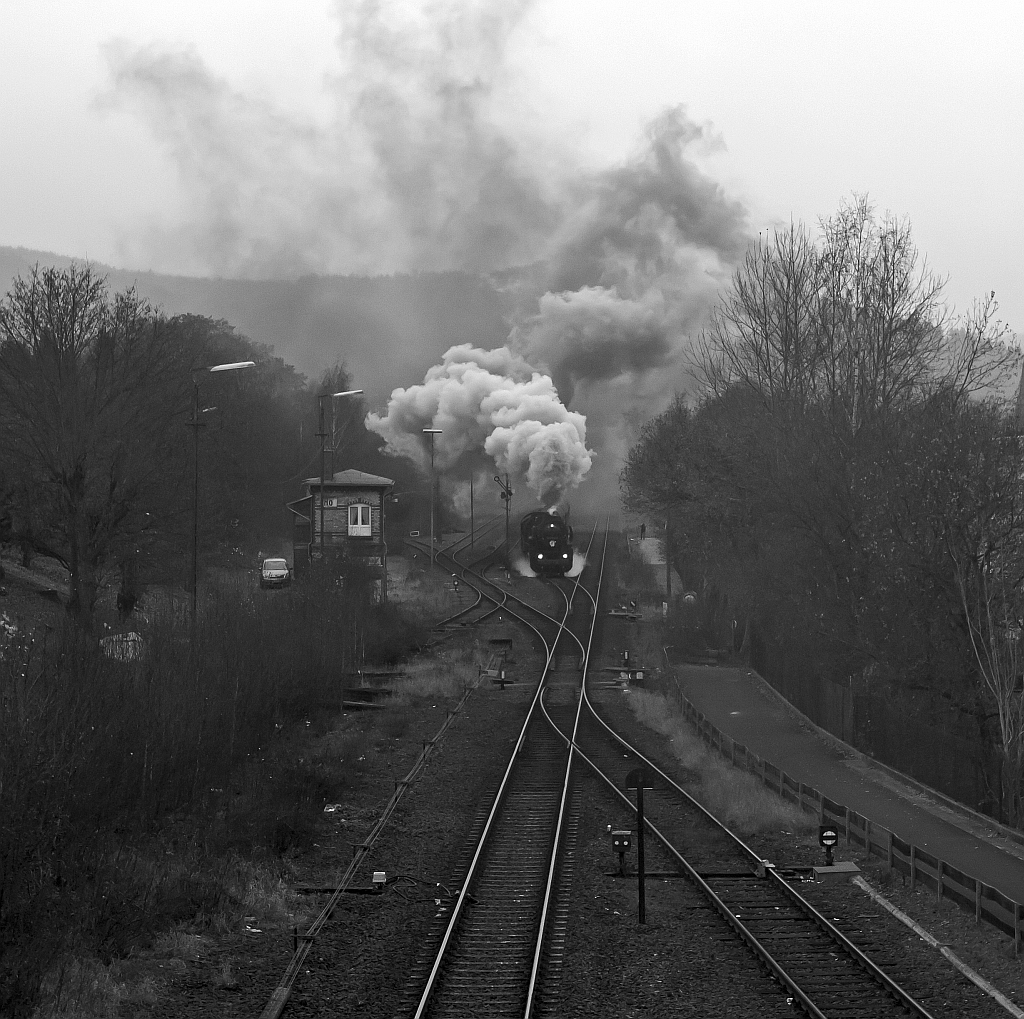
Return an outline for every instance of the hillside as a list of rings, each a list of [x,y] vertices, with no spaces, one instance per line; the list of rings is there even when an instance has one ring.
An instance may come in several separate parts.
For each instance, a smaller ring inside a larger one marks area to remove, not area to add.
[[[306,277],[295,281],[212,279],[186,277],[120,269],[97,263],[115,291],[132,286],[169,315],[187,312],[225,319],[250,338],[273,346],[277,354],[311,377],[339,361],[345,361],[357,384],[366,391],[371,408],[384,403],[394,387],[421,381],[425,372],[450,345],[469,342],[489,349],[503,342],[508,334],[507,316],[512,302],[490,280],[461,273],[425,274],[378,277]],[[36,264],[63,267],[74,261],[68,256],[22,248],[0,247],[0,292],[7,292],[14,278]]]

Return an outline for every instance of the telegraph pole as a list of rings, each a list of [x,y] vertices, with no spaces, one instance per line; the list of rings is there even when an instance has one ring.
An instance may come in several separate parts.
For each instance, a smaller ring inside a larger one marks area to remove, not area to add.
[[[510,486],[509,476],[506,472],[504,482],[498,474],[493,477],[501,489],[501,498],[505,505],[506,522],[505,531],[506,556],[510,558],[509,533],[509,521],[511,501],[513,492]]]

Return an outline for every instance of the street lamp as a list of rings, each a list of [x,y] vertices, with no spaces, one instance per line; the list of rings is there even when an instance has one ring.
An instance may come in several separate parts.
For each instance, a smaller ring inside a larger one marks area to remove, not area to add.
[[[225,363],[200,369],[192,373],[192,380],[194,385],[193,406],[193,417],[189,425],[194,431],[193,513],[192,528],[191,583],[191,601],[193,634],[194,636],[197,610],[198,542],[198,498],[199,476],[199,429],[204,426],[200,419],[200,384],[202,374],[250,368],[256,363],[251,361]]]
[[[319,423],[318,436],[321,444],[320,457],[320,524],[319,539],[321,561],[323,561],[325,553],[324,542],[324,495],[325,473],[325,441],[326,436],[324,420],[324,400],[351,395],[363,394],[361,389],[318,395]]]
[[[430,435],[431,469],[430,517],[431,562],[433,564],[436,560],[434,540],[434,520],[435,512],[434,508],[435,496],[434,449],[434,436],[438,434],[442,434],[443,430],[434,428],[423,428],[422,433]]]

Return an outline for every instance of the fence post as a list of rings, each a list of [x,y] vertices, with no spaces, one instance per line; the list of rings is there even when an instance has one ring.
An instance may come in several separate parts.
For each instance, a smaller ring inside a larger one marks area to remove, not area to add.
[[[1019,955],[1021,951],[1021,905],[1015,902],[1013,911],[1014,919],[1014,928],[1015,954]]]
[[[870,860],[871,854],[871,822],[869,818],[865,817],[865,849],[866,859]]]
[[[911,890],[912,892],[915,888],[916,874],[916,846],[911,843],[910,850],[910,868]]]
[[[979,879],[975,878],[975,914],[976,924],[981,924],[981,918],[982,883]]]
[[[799,789],[799,807],[802,813],[804,808],[804,784],[802,781],[798,783]]]
[[[736,743],[735,739],[730,738],[731,756],[731,763],[734,768],[736,764]]]
[[[851,840],[851,812],[848,806],[845,809],[845,833],[847,846],[849,845]]]
[[[764,758],[760,758],[760,774],[762,785],[763,787],[767,784],[766,780],[765,763]]]
[[[891,874],[893,867],[894,858],[893,843],[893,833],[887,830],[887,864],[888,870]]]
[[[942,900],[943,880],[943,860],[940,858],[937,865],[937,877],[936,900],[937,904],[940,904]]]
[[[821,793],[819,799],[819,824],[825,824],[825,797],[823,793]]]

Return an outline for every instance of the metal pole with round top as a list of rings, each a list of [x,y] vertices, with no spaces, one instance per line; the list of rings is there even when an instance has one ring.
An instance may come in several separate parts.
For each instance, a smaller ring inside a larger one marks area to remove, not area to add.
[[[255,361],[245,361],[220,364],[200,369],[191,374],[194,388],[193,405],[193,417],[189,425],[194,431],[193,511],[192,516],[191,584],[191,610],[192,632],[194,638],[197,612],[198,538],[198,500],[199,478],[199,430],[203,425],[200,419],[200,381],[204,374],[249,368],[255,365]]]
[[[431,470],[430,499],[430,525],[431,559],[432,564],[436,561],[435,544],[435,508],[434,510],[436,478],[434,468],[434,436],[438,434],[442,434],[443,430],[434,428],[425,428],[421,430],[430,437]]]

